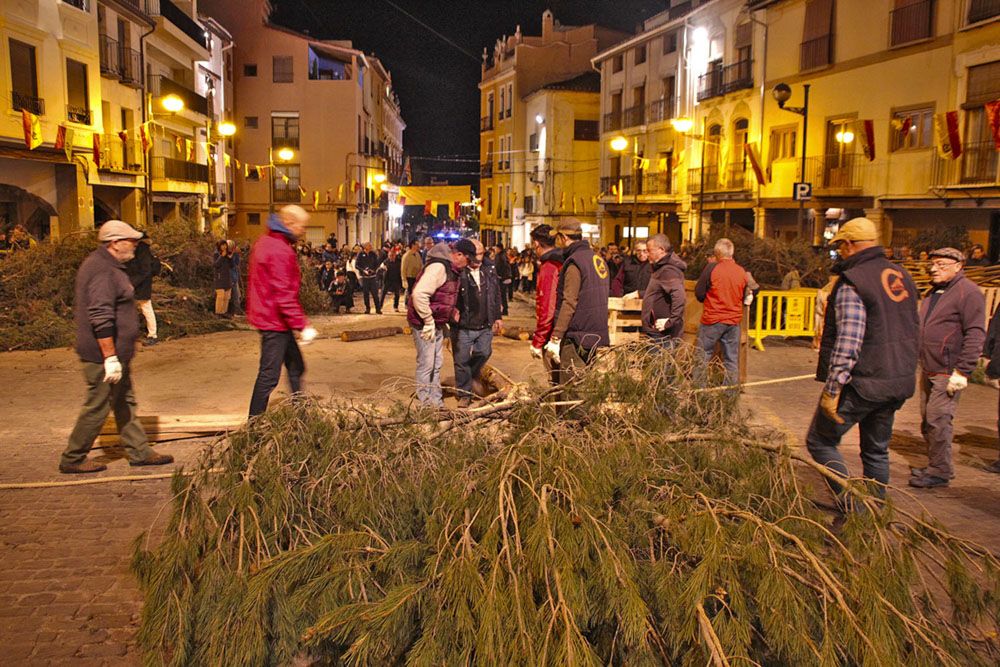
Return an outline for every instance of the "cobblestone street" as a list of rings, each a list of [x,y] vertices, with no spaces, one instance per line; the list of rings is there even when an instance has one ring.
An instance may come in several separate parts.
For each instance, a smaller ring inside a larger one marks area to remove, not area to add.
[[[141,663],[134,642],[142,601],[128,567],[136,537],[153,526],[149,539],[160,538],[169,498],[169,479],[38,489],[0,490],[0,553],[4,562],[0,582],[0,643],[4,664],[128,665]],[[55,472],[55,465],[78,406],[79,385],[72,353],[66,349],[39,353],[13,353],[0,357],[0,374],[6,384],[18,383],[29,390],[4,399],[5,414],[15,416],[5,427],[0,447],[0,481],[76,481]],[[232,332],[165,343],[140,355],[135,373],[141,414],[242,413],[255,367],[256,333]],[[956,431],[958,477],[950,486],[918,495],[938,519],[954,531],[1000,552],[1000,534],[996,512],[1000,479],[979,469],[996,456],[996,390],[972,385],[961,403]],[[329,335],[306,351],[311,391],[321,394],[369,391],[392,376],[407,375],[412,367],[412,341],[403,336],[347,345]],[[743,399],[757,420],[780,428],[801,445],[820,387],[808,379],[750,388]],[[768,341],[767,352],[750,351],[750,381],[809,374],[816,357],[803,342]],[[905,486],[908,465],[923,465],[917,402],[911,400],[898,415],[892,453],[892,483]],[[496,342],[494,361],[505,372],[521,378],[537,369],[528,358],[526,343],[501,339]],[[97,477],[166,472],[129,468],[114,449],[94,452],[110,469]],[[192,461],[205,441],[184,441],[157,445],[161,450],[175,455],[181,465]],[[856,430],[845,438],[845,458],[856,473],[859,469]],[[321,323],[321,331],[332,326],[348,322],[342,318]],[[36,396],[60,397],[35,406]],[[892,493],[901,503],[914,503],[899,492]],[[402,390],[397,388],[377,395],[393,397]],[[47,370],[36,374],[40,359]]]

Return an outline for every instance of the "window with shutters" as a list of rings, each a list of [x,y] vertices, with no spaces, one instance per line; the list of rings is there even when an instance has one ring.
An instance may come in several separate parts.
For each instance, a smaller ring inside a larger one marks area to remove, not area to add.
[[[298,113],[276,113],[272,115],[272,146],[277,147],[299,148],[299,117]]]
[[[800,47],[800,69],[804,71],[827,66],[833,63],[833,32],[834,0],[807,0],[803,31],[803,40]]]
[[[768,166],[776,161],[781,160],[793,159],[796,157],[797,139],[797,125],[789,125],[791,126],[776,127],[771,130],[769,147]]]
[[[25,110],[38,115],[44,114],[44,103],[39,97],[37,71],[36,50],[34,46],[14,39],[9,39],[10,67],[12,91],[12,108],[16,111]]]
[[[1000,16],[1000,2],[997,0],[968,0],[967,24],[972,24],[991,19]]]
[[[300,164],[279,164],[274,166],[273,193],[273,200],[276,202],[301,202],[300,179]]]
[[[260,225],[261,213],[247,213],[247,225]]]
[[[931,38],[933,34],[933,13],[934,4],[933,0],[894,0],[893,8],[890,13],[890,46],[897,46],[917,41]]]
[[[258,129],[258,116],[245,116],[245,128],[252,129]]]
[[[66,62],[67,84],[67,118],[72,121],[89,125],[90,119],[87,66],[83,63],[68,58]]]
[[[599,122],[596,120],[574,120],[574,140],[581,141],[599,141]]]
[[[670,54],[676,52],[677,48],[677,32],[665,34],[663,37],[663,54]]]
[[[257,64],[244,64],[243,73],[243,77],[257,77]]]
[[[634,50],[634,62],[636,65],[641,64],[646,62],[647,52],[647,48],[645,44],[637,46]]]
[[[737,26],[735,33],[735,41],[734,45],[735,49],[737,63],[748,63],[752,62],[752,25],[749,21]]]
[[[273,74],[273,82],[278,83],[290,83],[294,81],[293,70],[293,56],[273,56],[272,60]]]
[[[964,128],[965,134],[962,157],[962,183],[993,183],[997,180],[999,154],[994,145],[990,123],[985,110],[986,103],[1000,99],[1000,61],[969,67],[966,100],[962,107],[964,111]]]
[[[623,57],[620,53],[612,58],[612,73],[622,72],[623,67]]]

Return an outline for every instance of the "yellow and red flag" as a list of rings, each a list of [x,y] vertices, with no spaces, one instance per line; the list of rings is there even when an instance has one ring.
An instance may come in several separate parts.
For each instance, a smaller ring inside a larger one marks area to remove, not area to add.
[[[36,148],[43,143],[41,130],[40,119],[38,115],[33,114],[26,110],[22,109],[22,121],[25,145],[30,151]]]
[[[320,198],[320,194],[319,190],[314,190],[313,195],[313,204],[314,210],[318,210],[319,202]]]
[[[751,142],[744,143],[744,152],[750,163],[759,185],[766,185],[767,181],[761,165],[759,156],[757,153],[757,148],[755,143]]]
[[[939,153],[942,158],[955,160],[962,155],[962,147],[959,129],[958,112],[954,110],[934,115],[936,145]]]

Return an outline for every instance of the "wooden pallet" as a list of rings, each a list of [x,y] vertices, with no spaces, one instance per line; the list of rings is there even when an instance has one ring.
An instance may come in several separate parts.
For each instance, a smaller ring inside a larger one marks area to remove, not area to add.
[[[640,339],[642,299],[627,299],[620,297],[610,297],[608,301],[609,315],[608,323],[610,344],[613,346],[635,341]]]
[[[139,420],[150,441],[154,442],[197,437],[212,437],[242,427],[247,419],[241,415],[232,415],[214,414],[212,415],[140,415]],[[116,444],[119,440],[113,415],[109,415],[98,438],[98,443],[104,445]]]

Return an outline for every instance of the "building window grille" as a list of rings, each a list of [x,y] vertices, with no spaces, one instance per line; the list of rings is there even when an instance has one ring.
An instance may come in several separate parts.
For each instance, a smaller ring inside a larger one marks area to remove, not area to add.
[[[933,144],[933,107],[918,107],[893,110],[890,121],[890,152],[930,148]]]
[[[933,0],[895,0],[894,8],[890,13],[890,46],[896,46],[930,38],[933,34]]]
[[[834,0],[809,0],[806,5],[805,18],[803,32],[803,40],[800,47],[800,69],[804,71],[827,66],[833,63],[833,22]]]
[[[273,68],[273,82],[278,83],[290,83],[294,81],[293,70],[293,60],[292,56],[273,56],[272,60]]]
[[[257,64],[244,64],[243,69],[243,73],[244,77],[257,77]]]

